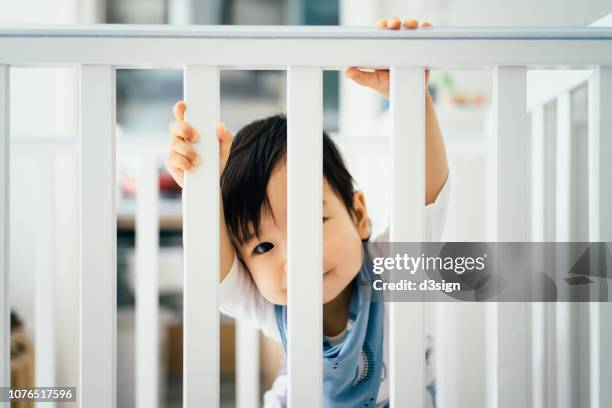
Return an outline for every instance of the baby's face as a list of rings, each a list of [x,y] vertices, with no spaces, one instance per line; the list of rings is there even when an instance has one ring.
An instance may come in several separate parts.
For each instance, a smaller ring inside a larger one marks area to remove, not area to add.
[[[363,255],[362,240],[369,236],[369,227],[363,192],[356,192],[354,198],[355,218],[351,215],[324,178],[323,187],[323,302],[326,303],[334,299],[351,281],[360,269]],[[287,304],[287,178],[286,165],[279,165],[272,175],[266,190],[274,217],[268,214],[262,215],[259,238],[255,236],[248,242],[239,247],[240,254],[259,290],[267,300],[275,304]]]

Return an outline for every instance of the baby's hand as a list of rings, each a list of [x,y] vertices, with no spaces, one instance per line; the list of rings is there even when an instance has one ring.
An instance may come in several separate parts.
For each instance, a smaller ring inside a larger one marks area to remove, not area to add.
[[[175,119],[169,126],[169,131],[172,137],[165,163],[167,169],[175,181],[183,188],[184,172],[186,171],[190,172],[201,162],[201,158],[189,143],[197,143],[200,137],[199,132],[184,121],[184,113],[186,109],[186,104],[182,101],[178,101],[173,108],[173,112]],[[230,131],[226,129],[224,124],[220,122],[216,128],[217,137],[220,143],[220,172],[224,169],[230,150],[232,142],[232,136]]]
[[[358,84],[369,87],[389,98],[389,70],[383,70],[365,71],[355,67],[350,67],[345,71],[345,75],[349,78],[353,80]],[[381,19],[376,22],[377,27],[384,29],[399,29],[404,26],[407,29],[415,29],[419,28],[419,23],[416,19],[407,19],[402,22],[396,17],[392,17],[389,19]],[[430,23],[426,21],[420,25],[421,28],[431,27]],[[426,85],[429,78],[429,70],[425,70],[425,75]]]

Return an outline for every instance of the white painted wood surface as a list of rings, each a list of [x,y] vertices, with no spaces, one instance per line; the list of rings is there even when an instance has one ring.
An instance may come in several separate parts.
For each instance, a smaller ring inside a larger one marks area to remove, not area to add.
[[[424,211],[425,207],[425,78],[423,69],[394,66],[390,72],[390,105],[393,129],[391,139],[391,164],[390,237],[390,242],[423,242],[425,237]],[[390,381],[390,405],[396,407],[425,407],[425,354],[424,307],[422,303],[414,302],[395,302],[390,304],[390,365],[389,369]]]
[[[594,67],[593,76],[589,84],[589,201],[590,205],[589,210],[590,219],[589,224],[590,235],[592,241],[600,241],[612,242],[612,214],[610,210],[612,201],[612,183],[610,183],[609,176],[612,172],[612,159],[612,115],[608,114],[612,111],[612,66]]]
[[[372,27],[310,27],[212,26],[187,27],[118,25],[109,27],[92,25],[64,28],[44,26],[0,29],[0,48],[1,62],[15,65],[62,64],[112,64],[119,67],[168,68],[179,68],[183,65],[213,65],[236,69],[284,69],[288,66],[317,66],[327,70],[355,66],[380,67],[400,66],[420,67],[425,61],[414,56],[426,56],[426,64],[433,69],[472,68],[496,66],[565,67],[588,69],[592,64],[612,65],[612,28],[447,28],[437,27],[426,30],[382,30]]]
[[[593,76],[589,84],[589,231],[590,241],[612,243],[612,183],[609,178],[612,172],[612,114],[612,65],[593,68]],[[600,407],[612,399],[612,388],[608,385],[612,383],[612,353],[608,347],[612,334],[612,303],[591,303],[590,308],[591,334],[590,338],[591,354],[591,408]],[[603,283],[602,291],[606,291],[609,299],[612,295],[609,276]],[[608,243],[608,251],[612,250]]]
[[[236,408],[258,408],[260,405],[260,351],[259,331],[255,329],[247,322],[235,320],[236,334]]]
[[[530,306],[531,325],[530,332],[532,339],[532,343],[530,356],[531,362],[531,375],[533,379],[530,389],[530,401],[531,407],[547,407],[547,392],[546,388],[547,382],[547,358],[546,354],[547,344],[547,340],[546,329],[547,325],[546,318],[546,303],[538,302],[533,302]]]
[[[553,375],[553,380],[556,386],[555,406],[559,408],[573,408],[575,403],[573,396],[576,391],[577,381],[572,363],[572,338],[571,311],[572,303],[566,302],[559,302],[554,304],[555,312],[555,320],[554,325],[555,331],[553,340],[555,344],[556,369]]]
[[[571,204],[571,183],[572,177],[571,173],[572,169],[572,151],[571,130],[572,126],[571,107],[571,100],[570,91],[562,93],[557,99],[556,108],[556,150],[556,195],[555,199],[556,205],[556,241],[564,242],[568,242],[572,240],[571,231],[571,216],[578,216],[572,211]]]
[[[287,365],[289,377],[288,384],[288,404],[290,408],[307,407],[317,408],[322,406],[322,282],[323,268],[322,227],[322,180],[323,176],[322,123],[322,71],[316,67],[289,66],[287,72],[287,205],[288,210],[287,221],[288,315],[288,338]]]
[[[540,242],[545,241],[545,203],[546,181],[545,176],[546,172],[545,135],[545,127],[544,106],[540,106],[533,109],[531,113],[531,143],[530,168],[531,186],[530,235],[530,239],[535,242]]]
[[[35,385],[40,386],[52,386],[56,384],[56,358],[55,283],[57,279],[55,237],[56,228],[55,221],[56,210],[55,187],[56,183],[55,168],[56,161],[54,154],[50,154],[45,157],[41,158],[39,168],[40,179],[39,192],[39,206],[36,242],[36,268],[34,280],[35,292],[35,321],[34,338],[35,356],[42,356],[35,359]],[[52,408],[56,406],[55,402],[37,402],[35,406]]]
[[[136,404],[137,408],[156,408],[159,404],[159,308],[158,279],[159,227],[158,212],[159,190],[159,174],[157,156],[149,154],[140,156],[140,165],[137,182],[135,224],[135,271],[136,275],[135,292],[135,308],[136,318],[135,323],[136,353],[135,358],[136,388],[135,392]]]
[[[81,191],[80,202],[81,232],[80,236],[81,256],[80,272],[81,284],[80,311],[80,382],[78,389],[81,407],[107,408],[116,406],[116,216],[115,183],[116,179],[115,160],[115,111],[116,91],[115,68],[107,65],[83,65],[80,69],[80,156]]]
[[[10,236],[9,197],[10,142],[9,133],[9,66],[0,64],[0,387],[10,387],[10,315],[9,292],[9,240]],[[0,403],[0,407],[8,408],[10,403]]]
[[[545,232],[546,172],[545,125],[544,106],[540,105],[533,108],[531,112],[531,124],[530,165],[531,188],[530,195],[531,199],[529,240],[536,242],[545,242]],[[534,301],[529,308],[531,324],[530,333],[532,340],[530,357],[532,382],[530,390],[530,402],[532,407],[547,407],[547,368],[548,360],[546,351],[549,340],[547,336],[547,316],[546,312],[548,304]],[[534,268],[539,268],[539,260],[535,260],[531,265]]]
[[[220,114],[220,81],[218,68],[213,66],[187,66],[184,70],[184,98],[188,107],[185,113],[185,120],[200,132],[200,140],[193,146],[203,159],[193,172],[185,174],[183,194],[184,293],[183,384],[183,404],[184,408],[207,407],[217,407],[219,403],[219,316],[217,291],[219,280],[220,258],[220,232],[219,228],[220,206],[219,165],[219,145],[215,130]]]
[[[528,215],[531,202],[528,181],[528,150],[529,146],[526,104],[526,69],[519,67],[496,67],[494,71],[493,94],[495,155],[492,159],[497,161],[496,170],[496,204],[497,242],[528,241]],[[496,360],[497,395],[495,401],[498,408],[523,407],[528,406],[528,384],[531,370],[528,361],[530,350],[528,335],[528,304],[513,302],[500,302],[495,305],[497,312],[497,331],[492,335],[497,337],[493,343],[497,347]]]

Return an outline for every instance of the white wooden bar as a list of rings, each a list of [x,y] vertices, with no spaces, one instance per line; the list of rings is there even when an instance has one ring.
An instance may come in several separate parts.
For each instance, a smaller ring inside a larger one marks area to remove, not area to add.
[[[545,178],[546,172],[545,127],[544,106],[540,105],[533,108],[531,112],[531,153],[530,157],[531,193],[531,203],[529,240],[536,242],[545,242],[545,199],[546,185]],[[546,308],[548,307],[546,303],[534,302],[530,305],[532,343],[531,348],[531,373],[533,380],[531,386],[531,407],[547,407],[547,353]],[[540,268],[541,260],[537,259],[531,264],[532,268]]]
[[[531,386],[531,397],[530,402],[532,407],[547,407],[547,394],[546,390],[547,378],[547,373],[546,369],[547,365],[546,351],[547,347],[546,340],[546,303],[538,302],[531,303],[531,334],[532,338],[531,357],[531,373],[533,380]]]
[[[217,294],[220,264],[220,233],[219,227],[220,205],[219,168],[219,146],[215,128],[220,116],[220,81],[218,68],[213,66],[187,66],[184,70],[184,98],[187,104],[185,119],[200,132],[200,140],[193,146],[203,158],[202,163],[191,173],[185,173],[183,196],[184,293],[183,404],[184,408],[207,407],[217,407],[219,403],[219,314]]]
[[[289,66],[287,72],[287,201],[288,207],[287,223],[288,246],[287,253],[288,279],[288,336],[287,365],[289,377],[288,388],[288,407],[322,407],[322,287],[323,264],[322,231],[322,180],[323,176],[322,113],[323,104],[322,93],[322,72],[320,68],[310,67]]]
[[[591,241],[599,241],[612,242],[612,214],[609,210],[612,202],[612,184],[609,179],[611,173],[612,159],[612,115],[610,115],[612,103],[612,64],[611,66],[597,67],[593,68],[593,76],[589,84],[589,206],[589,228]]]
[[[394,66],[390,72],[390,106],[392,118],[391,157],[391,169],[390,242],[423,242],[425,238],[424,210],[425,206],[425,85],[424,69],[419,68],[410,68]],[[424,307],[422,303],[414,302],[395,302],[390,304],[390,371],[390,406],[395,407],[425,407],[425,354]]]
[[[9,291],[9,242],[10,236],[9,197],[10,163],[9,156],[10,152],[9,123],[9,66],[0,64],[0,387],[10,387],[10,314]],[[0,403],[0,407],[9,408],[9,402]]]
[[[545,177],[546,173],[545,134],[545,127],[544,106],[538,106],[532,110],[531,123],[531,188],[530,234],[531,240],[535,242],[541,242],[545,241],[545,198],[546,186]]]
[[[39,190],[39,210],[37,222],[36,267],[34,286],[35,296],[35,326],[34,335],[35,355],[41,357],[35,359],[35,382],[37,386],[52,386],[56,384],[56,359],[55,302],[56,260],[55,217],[56,213],[55,204],[55,154],[50,154],[41,158],[39,164],[40,183]],[[36,404],[51,408],[55,407],[55,401]]]
[[[260,384],[260,374],[259,331],[246,321],[235,320],[236,330],[236,408],[259,408]]]
[[[135,297],[136,319],[135,324],[136,334],[135,355],[136,376],[135,380],[136,388],[136,404],[138,408],[157,408],[159,400],[159,363],[159,305],[158,282],[159,225],[158,218],[159,184],[157,155],[141,155],[140,167],[137,181],[136,208],[135,268],[136,272]]]
[[[560,94],[556,100],[556,161],[555,216],[555,242],[572,242],[571,229],[571,219],[572,215],[571,202],[572,154],[571,129],[572,125],[571,110],[571,99],[570,90]],[[571,303],[561,302],[553,305],[555,309],[555,337],[554,335],[556,367],[553,379],[556,385],[556,406],[560,408],[571,408],[575,403],[573,397],[576,392],[576,385],[572,379],[575,374],[576,367],[572,365],[572,343]],[[558,254],[558,260],[568,254]],[[560,292],[566,289],[560,286]]]
[[[528,216],[530,204],[528,180],[528,125],[526,109],[526,69],[518,67],[496,67],[494,71],[493,100],[495,119],[494,125],[497,163],[496,170],[497,201],[496,212],[498,242],[528,241]],[[497,310],[497,373],[497,397],[496,402],[498,408],[523,407],[528,406],[528,383],[530,379],[529,349],[528,332],[528,307],[527,303],[509,302],[500,302],[496,304]]]
[[[56,297],[56,333],[61,333],[62,338],[58,337],[56,341],[57,347],[57,361],[61,361],[62,365],[58,365],[57,377],[59,383],[78,385],[79,377],[79,337],[80,329],[79,320],[80,312],[79,307],[80,287],[79,244],[80,230],[79,208],[80,182],[78,148],[78,140],[74,140],[74,144],[70,148],[53,154],[57,157],[56,165],[55,208],[57,249],[56,256],[57,281],[55,282],[56,292],[63,295]]]
[[[612,171],[612,116],[612,65],[593,68],[593,76],[589,84],[589,234],[591,242],[612,242],[612,185],[610,178]],[[591,408],[600,407],[612,399],[612,388],[608,385],[612,383],[612,354],[609,349],[609,342],[612,337],[612,303],[590,303],[590,315],[591,331],[590,335],[591,355],[590,361],[591,367]],[[603,280],[607,287],[608,301],[612,293],[610,286],[610,279]]]
[[[115,155],[115,97],[116,91],[115,68],[111,66],[98,66],[82,65],[80,71],[80,163],[81,185],[80,207],[81,215],[81,234],[80,239],[81,255],[80,274],[81,284],[80,307],[80,369],[79,400],[82,407],[103,408],[114,407],[116,403],[116,246]]]
[[[555,310],[555,335],[554,339],[555,343],[556,363],[556,371],[553,375],[553,379],[556,383],[556,407],[561,408],[571,408],[575,406],[575,400],[572,398],[576,390],[577,383],[574,371],[576,367],[572,365],[572,334],[571,313],[570,308],[572,304],[568,302],[560,302],[554,304]]]
[[[556,140],[556,173],[557,177],[555,202],[556,204],[556,241],[563,242],[567,242],[571,241],[571,219],[572,215],[571,208],[571,201],[572,157],[571,126],[572,128],[571,107],[571,99],[570,92],[568,91],[561,94],[557,99],[557,108],[556,113],[557,117],[556,124],[557,135]]]
[[[485,348],[485,364],[486,376],[485,381],[486,387],[485,391],[486,397],[486,407],[494,408],[498,408],[498,377],[497,373],[498,351],[497,341],[498,339],[498,331],[497,327],[498,323],[498,310],[497,303],[490,302],[485,305],[485,325],[486,329]]]
[[[324,69],[351,66],[402,66],[419,67],[424,63],[414,56],[426,56],[428,66],[432,68],[479,68],[499,65],[541,67],[589,68],[591,64],[612,65],[612,28],[498,28],[482,27],[478,28],[442,27],[426,30],[381,30],[374,27],[311,27],[211,26],[183,27],[140,25],[95,26],[97,25],[71,27],[39,26],[0,29],[0,54],[3,62],[15,65],[35,65],[43,62],[51,64],[112,64],[120,67],[177,68],[183,65],[212,65],[242,69],[283,69],[287,66],[318,66]],[[399,39],[413,39],[416,41],[396,41]]]

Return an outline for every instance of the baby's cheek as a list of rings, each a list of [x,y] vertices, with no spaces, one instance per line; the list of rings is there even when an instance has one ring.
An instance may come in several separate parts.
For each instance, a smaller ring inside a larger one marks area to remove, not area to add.
[[[349,231],[343,231],[343,233],[338,233],[324,237],[324,263],[325,271],[333,269],[338,273],[345,276],[349,280],[357,273],[361,266],[362,244],[358,235]]]
[[[263,268],[253,265],[249,269],[252,278],[261,294],[269,301],[273,303],[282,304],[281,298],[283,295],[283,280],[281,275],[272,268]]]

